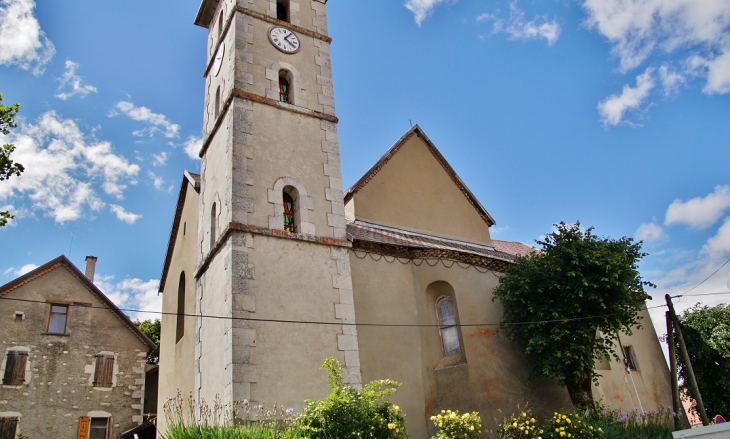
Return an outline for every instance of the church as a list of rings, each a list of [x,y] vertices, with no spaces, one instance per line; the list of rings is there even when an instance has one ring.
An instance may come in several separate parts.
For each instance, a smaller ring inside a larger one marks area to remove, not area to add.
[[[159,389],[160,404],[179,391],[210,403],[217,395],[224,404],[246,400],[258,404],[302,408],[304,400],[327,396],[326,373],[319,369],[324,359],[333,355],[343,365],[346,383],[355,387],[374,379],[390,378],[404,383],[391,399],[405,411],[410,436],[420,438],[434,433],[428,417],[443,409],[480,412],[486,428],[527,403],[535,414],[544,416],[571,405],[567,390],[550,381],[527,383],[529,370],[521,347],[504,339],[491,324],[501,321],[502,305],[492,301],[492,291],[515,257],[535,250],[525,244],[491,239],[490,227],[497,224],[418,125],[411,127],[351,188],[344,190],[342,180],[326,12],[326,0],[203,0],[194,23],[208,30],[200,173],[183,173],[160,284],[163,302]],[[647,311],[643,311],[645,327],[620,341],[632,364],[607,363],[596,365],[603,376],[593,395],[610,407],[654,409],[671,405],[669,372]],[[163,432],[166,425],[161,405],[159,425]]]

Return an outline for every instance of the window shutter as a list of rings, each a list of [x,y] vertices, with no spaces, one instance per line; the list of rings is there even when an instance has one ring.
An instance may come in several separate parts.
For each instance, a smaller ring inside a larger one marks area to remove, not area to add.
[[[17,425],[19,420],[18,418],[12,418],[9,417],[5,418],[0,418],[0,438],[4,439],[6,438],[10,438],[14,439],[16,434]]]
[[[78,429],[77,439],[87,439],[89,434],[90,422],[90,418],[85,416],[79,418],[79,422]]]
[[[102,376],[102,368],[104,363],[104,359],[103,355],[96,355],[95,371],[93,385],[94,387],[98,387]]]
[[[114,359],[114,355],[105,355],[101,354],[96,356],[96,364],[93,385],[95,387],[111,387],[112,383]]]
[[[3,384],[8,385],[13,385],[15,377],[18,364],[18,357],[19,359],[18,351],[7,351],[6,365],[3,380]]]
[[[13,382],[18,385],[23,384],[25,380],[25,373],[26,365],[28,357],[28,352],[23,351],[19,351],[18,353],[15,374],[13,378]]]

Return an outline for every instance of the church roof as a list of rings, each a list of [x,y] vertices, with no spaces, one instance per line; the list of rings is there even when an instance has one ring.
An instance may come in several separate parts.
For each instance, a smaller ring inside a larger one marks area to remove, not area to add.
[[[159,292],[163,292],[167,275],[171,262],[179,227],[188,187],[190,184],[198,193],[200,189],[200,175],[186,171],[184,171],[181,186],[169,239],[159,287]]]
[[[495,225],[495,221],[464,183],[419,126],[416,124],[391,146],[379,160],[352,186],[344,193],[344,202],[346,203],[360,190],[370,182],[373,178],[390,160],[412,136],[417,136],[423,140],[432,154],[447,173],[469,202],[477,211],[488,226]]]
[[[537,250],[532,247],[518,242],[492,240],[492,246],[487,246],[427,235],[395,228],[381,226],[361,221],[347,223],[348,238],[352,238],[354,252],[362,251],[411,259],[448,259],[486,267],[499,271],[503,271],[514,261],[517,256],[525,256]]]
[[[69,260],[65,256],[61,255],[53,260],[18,278],[0,287],[0,296],[5,294],[43,275],[59,266],[63,266],[71,272],[84,286],[101,300],[139,339],[151,349],[156,347],[155,343],[148,338],[108,297]]]

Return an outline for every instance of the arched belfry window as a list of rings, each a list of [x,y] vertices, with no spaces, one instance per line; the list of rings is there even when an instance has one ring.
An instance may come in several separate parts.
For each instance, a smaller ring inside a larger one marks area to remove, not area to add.
[[[215,245],[216,235],[216,228],[217,210],[217,206],[214,201],[211,208],[210,229],[210,245],[211,251]]]
[[[438,318],[444,353],[445,357],[457,355],[462,353],[454,303],[452,297],[444,297],[438,300],[437,305]]]
[[[288,22],[290,21],[289,15],[290,5],[290,0],[277,0],[277,19]]]
[[[220,39],[222,35],[223,29],[224,14],[222,10],[219,15],[218,24],[218,38]]]
[[[290,186],[284,187],[283,196],[283,211],[284,231],[291,233],[297,233],[297,219],[298,215],[296,201],[296,189]]]
[[[176,343],[180,341],[184,334],[185,295],[185,276],[184,272],[181,272],[179,282],[177,300],[176,330]]]
[[[283,69],[279,71],[279,100],[282,102],[293,103],[292,96],[292,91],[293,75],[288,71]]]

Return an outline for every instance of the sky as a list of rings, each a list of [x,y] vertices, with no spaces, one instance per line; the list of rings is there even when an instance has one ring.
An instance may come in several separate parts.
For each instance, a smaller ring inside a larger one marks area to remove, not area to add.
[[[679,313],[699,302],[709,305],[728,302],[730,293],[730,224],[730,0],[330,0],[327,5],[344,187],[352,185],[412,124],[417,122],[497,222],[491,229],[492,238],[533,244],[562,221],[595,228],[595,233],[612,238],[627,236],[643,242],[642,276],[657,285],[648,304],[658,334],[664,334],[664,295],[688,294],[674,301]],[[199,0],[130,0],[123,2],[0,0],[0,90],[5,104],[21,103],[18,128],[0,142],[16,144],[12,158],[27,168],[21,176],[0,182],[0,207],[17,215],[0,233],[0,285],[63,254],[83,270],[85,255],[97,255],[96,284],[122,308],[159,310],[162,303],[157,291],[183,170],[198,172],[202,127],[206,29],[194,26]]]

